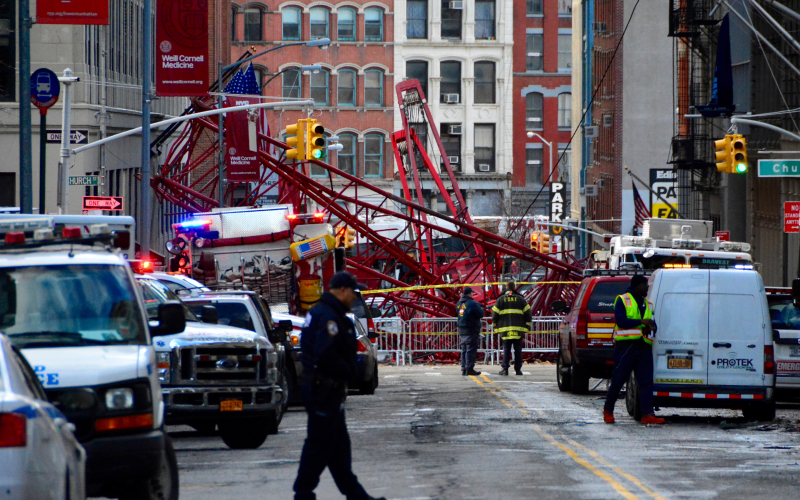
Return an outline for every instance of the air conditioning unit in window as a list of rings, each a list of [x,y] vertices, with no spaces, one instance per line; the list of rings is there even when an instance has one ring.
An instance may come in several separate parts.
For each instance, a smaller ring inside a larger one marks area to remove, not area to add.
[[[464,1],[450,1],[449,4],[449,8],[452,10],[463,10],[464,8]]]
[[[479,164],[479,171],[483,172],[487,172],[490,171],[490,164]]]
[[[459,156],[448,156],[449,162],[452,164],[458,164],[459,162]]]
[[[448,125],[448,134],[451,135],[462,135],[463,126],[460,124],[454,124],[452,125]]]
[[[455,93],[444,93],[446,94],[441,94],[441,99],[439,100],[443,103],[450,104],[455,104],[459,103],[460,99],[460,95]]]

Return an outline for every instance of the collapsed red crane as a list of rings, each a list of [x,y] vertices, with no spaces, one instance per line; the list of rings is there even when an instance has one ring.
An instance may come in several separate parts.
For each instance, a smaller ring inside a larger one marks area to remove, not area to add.
[[[247,195],[236,205],[249,206],[274,189],[278,190],[280,203],[292,204],[296,213],[308,212],[315,205],[326,212],[329,221],[342,231],[349,225],[366,244],[355,245],[347,259],[347,266],[373,289],[386,289],[379,294],[405,319],[421,315],[452,317],[460,289],[451,285],[499,282],[502,278],[504,258],[530,263],[526,282],[537,276],[545,284],[534,287],[527,297],[536,315],[550,315],[548,304],[557,299],[569,299],[574,292],[574,282],[580,279],[582,267],[579,262],[566,262],[538,252],[517,241],[506,239],[474,225],[452,169],[418,80],[409,80],[397,85],[397,95],[403,114],[403,130],[391,134],[395,158],[403,189],[402,197],[375,187],[364,180],[318,160],[300,163],[285,161],[286,144],[263,134],[258,135],[258,155],[264,168],[259,182],[249,187]],[[215,165],[217,125],[209,119],[188,121],[169,151],[165,164],[151,183],[158,196],[190,212],[205,212],[218,206],[218,202],[206,193],[215,193],[218,180]],[[420,173],[424,169],[444,196],[447,213],[442,214],[424,206]],[[442,173],[433,163],[419,136],[432,138],[433,158],[442,157]],[[481,288],[479,294],[484,301],[491,301],[499,292],[499,286],[489,285]],[[374,227],[382,220],[391,220],[401,226],[390,235]],[[460,248],[449,252],[438,247],[441,235],[460,244]],[[325,170],[328,178],[309,175],[311,163]],[[205,101],[193,100],[193,109],[200,112],[211,108]],[[226,199],[232,199],[236,183],[226,188]],[[274,172],[279,178],[278,183],[268,184],[268,176]],[[383,199],[378,205],[364,200]],[[440,174],[445,174],[448,187]]]

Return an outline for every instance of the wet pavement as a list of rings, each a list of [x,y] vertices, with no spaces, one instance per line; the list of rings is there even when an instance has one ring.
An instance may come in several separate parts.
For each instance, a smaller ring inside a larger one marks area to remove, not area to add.
[[[481,377],[462,377],[457,366],[380,367],[380,384],[374,396],[351,395],[345,403],[353,447],[353,469],[370,495],[398,499],[476,499],[519,498],[577,499],[698,499],[707,498],[744,499],[797,499],[800,495],[800,402],[779,404],[777,420],[767,424],[746,422],[736,410],[663,409],[658,414],[668,419],[664,426],[643,426],[625,413],[624,397],[617,405],[615,426],[602,423],[603,384],[586,396],[558,392],[553,364],[525,365],[523,377],[497,375],[499,367],[477,367],[485,372]],[[201,436],[188,427],[171,427],[180,467],[182,499],[290,499],[305,433],[306,414],[298,407],[286,414],[278,432],[256,450],[229,450],[218,436]],[[326,470],[316,494],[321,499],[343,498]]]

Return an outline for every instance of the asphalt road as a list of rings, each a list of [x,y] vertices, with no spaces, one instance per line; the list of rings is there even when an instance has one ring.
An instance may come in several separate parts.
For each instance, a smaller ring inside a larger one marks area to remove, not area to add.
[[[622,400],[617,405],[615,426],[602,423],[602,389],[581,397],[558,392],[553,365],[525,365],[523,377],[497,375],[498,367],[486,367],[481,377],[462,377],[457,366],[380,367],[380,385],[374,396],[349,396],[346,406],[353,447],[353,469],[370,494],[391,499],[495,499],[528,498],[571,499],[797,499],[800,495],[800,404],[779,404],[778,417],[772,424],[745,423],[738,411],[664,409],[658,413],[669,421],[664,426],[644,426],[628,417]],[[305,433],[306,416],[297,408],[285,416],[278,435],[272,436],[256,451],[230,451],[218,436],[200,437],[188,427],[171,427],[180,467],[181,499],[290,499]],[[326,470],[317,491],[319,499],[343,498]]]

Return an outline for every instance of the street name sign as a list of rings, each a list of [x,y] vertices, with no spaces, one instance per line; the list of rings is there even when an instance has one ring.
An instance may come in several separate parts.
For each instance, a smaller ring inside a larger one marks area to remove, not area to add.
[[[68,185],[83,186],[97,186],[99,183],[99,177],[95,175],[90,175],[86,176],[70,176]]]
[[[800,202],[793,201],[784,203],[784,233],[800,233]]]
[[[800,177],[800,159],[781,159],[779,160],[758,160],[758,177]]]
[[[70,136],[70,144],[88,144],[88,129],[82,130],[76,130],[72,129]],[[55,143],[60,144],[61,142],[62,130],[47,130],[47,143]]]
[[[109,196],[110,197],[96,196],[83,196],[83,210],[98,210],[123,211],[123,197]]]

